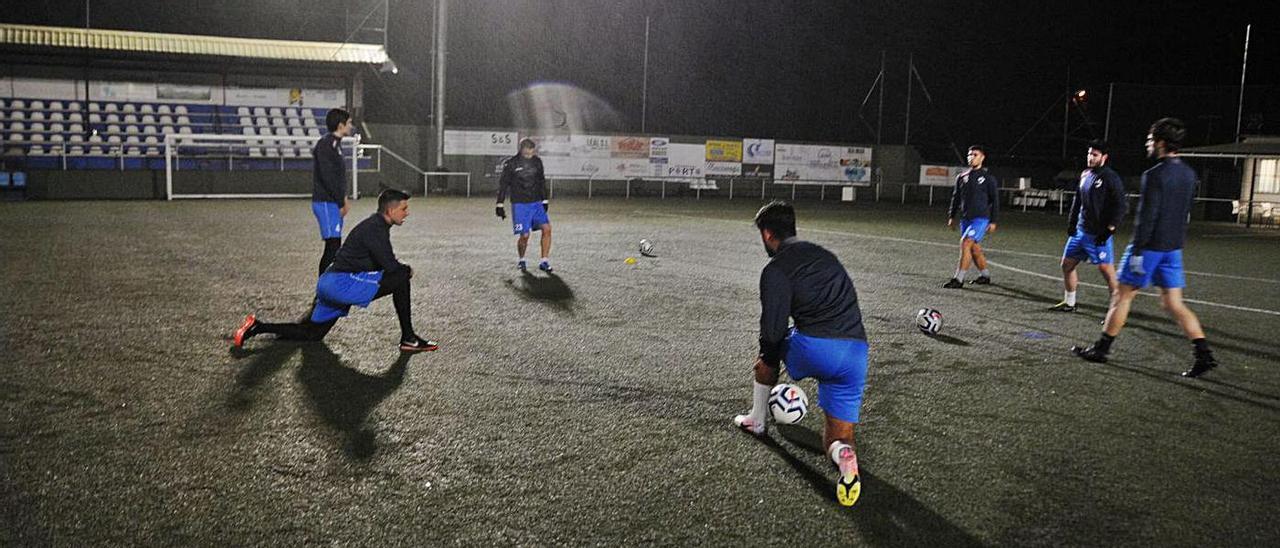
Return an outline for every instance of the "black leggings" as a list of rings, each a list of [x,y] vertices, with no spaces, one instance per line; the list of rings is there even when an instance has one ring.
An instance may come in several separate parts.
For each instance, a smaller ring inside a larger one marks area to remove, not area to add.
[[[391,294],[400,326],[402,339],[407,339],[414,334],[411,320],[409,270],[406,268],[384,274],[374,300]],[[299,323],[274,323],[258,322],[253,329],[253,334],[275,334],[280,340],[311,341],[321,341],[336,323],[337,319],[321,323],[312,322],[309,318]]]
[[[329,238],[324,240],[325,246],[319,264],[319,275],[322,275],[336,257],[341,245],[341,238]]]

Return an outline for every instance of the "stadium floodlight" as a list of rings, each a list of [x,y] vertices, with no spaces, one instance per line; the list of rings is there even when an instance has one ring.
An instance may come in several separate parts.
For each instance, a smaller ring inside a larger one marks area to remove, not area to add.
[[[389,72],[393,74],[398,74],[398,66],[388,57],[386,61],[382,65],[380,68],[380,72],[384,73]]]

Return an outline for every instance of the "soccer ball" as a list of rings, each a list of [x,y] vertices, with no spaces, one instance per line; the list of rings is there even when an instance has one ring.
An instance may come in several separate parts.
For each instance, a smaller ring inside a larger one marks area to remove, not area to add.
[[[941,330],[943,323],[943,318],[940,311],[930,308],[921,308],[916,315],[916,326],[923,332],[930,335],[937,335]]]
[[[775,421],[782,424],[793,424],[798,422],[806,416],[808,401],[805,392],[798,386],[791,384],[778,384],[771,390],[768,402],[771,413]]]
[[[652,256],[654,250],[654,246],[652,242],[646,239],[641,239],[639,245],[639,251],[642,255],[647,256]]]

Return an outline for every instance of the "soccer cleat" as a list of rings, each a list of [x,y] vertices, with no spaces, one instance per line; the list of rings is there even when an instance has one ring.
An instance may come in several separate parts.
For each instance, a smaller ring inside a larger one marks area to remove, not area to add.
[[[439,348],[439,342],[423,339],[415,334],[411,338],[406,339],[402,339],[399,345],[399,349],[403,352],[411,352],[434,351]]]
[[[956,278],[952,278],[946,283],[941,287],[951,289],[963,288],[963,282]]]
[[[991,281],[989,276],[982,275],[969,282],[970,284],[981,285],[990,285]]]
[[[517,269],[522,272],[526,272],[527,270],[527,263],[524,259],[520,259],[517,263]]]
[[[1190,378],[1195,378],[1210,370],[1218,366],[1216,359],[1210,354],[1205,354],[1196,357],[1195,361],[1192,367],[1180,375]]]
[[[754,435],[759,436],[764,435],[767,427],[763,421],[758,422],[749,415],[738,415],[734,417],[733,421],[736,426]]]
[[[1096,348],[1096,345],[1092,345],[1086,348],[1082,348],[1078,346],[1072,346],[1071,351],[1077,356],[1087,361],[1098,363],[1106,363],[1108,359],[1106,353]]]
[[[545,272],[550,273],[554,270],[548,261],[540,261],[538,268]]]
[[[836,486],[836,494],[838,502],[845,507],[853,506],[859,498],[861,489],[861,482],[858,470],[856,455],[851,447],[843,447],[840,452],[839,459],[840,476]]]
[[[250,332],[255,324],[257,323],[254,314],[248,314],[240,326],[235,332],[233,338],[233,346],[237,348],[241,348],[246,340],[252,336]]]
[[[1076,311],[1076,306],[1068,304],[1065,300],[1047,309],[1051,311],[1062,312],[1072,312]]]

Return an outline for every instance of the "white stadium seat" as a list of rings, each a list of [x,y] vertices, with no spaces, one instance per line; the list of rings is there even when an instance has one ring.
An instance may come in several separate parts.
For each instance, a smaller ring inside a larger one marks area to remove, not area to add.
[[[30,113],[29,120],[45,120],[45,115],[43,111],[35,111]]]
[[[135,114],[128,114],[124,116],[123,121],[126,123],[135,124],[139,122],[139,117]]]
[[[172,112],[170,106],[166,104],[162,104],[158,107],[157,112],[159,114],[169,114]]]
[[[138,134],[139,130],[138,126],[132,125],[130,125],[125,128],[125,132],[129,134]]]
[[[13,133],[8,136],[8,140],[15,143],[24,142],[25,138],[24,134],[20,133]]]
[[[163,154],[162,149],[152,147],[148,148],[146,154],[149,156],[162,156]]]
[[[98,134],[93,134],[88,137],[88,143],[100,143],[104,142],[102,135]]]
[[[11,112],[9,118],[12,120],[26,120],[26,114],[22,111],[16,110]]]
[[[156,126],[152,125],[148,125],[143,128],[143,133],[149,135],[154,135],[158,133]]]
[[[97,113],[90,113],[88,121],[91,123],[97,124],[103,122],[103,118],[101,114]]]
[[[188,114],[188,110],[186,106],[182,105],[177,105],[173,111],[177,114]]]
[[[77,111],[77,112],[81,110],[81,104],[78,102],[72,102],[67,105],[67,110],[73,111]]]
[[[45,137],[43,133],[35,133],[30,135],[30,142],[45,142]]]
[[[11,132],[20,132],[25,130],[25,123],[18,121],[12,121],[9,127]]]
[[[190,134],[192,133],[191,128],[187,126],[184,126],[179,129],[179,134]]]
[[[69,142],[74,143],[83,143],[84,139],[83,135],[76,133],[70,134]]]
[[[301,119],[297,118],[287,118],[287,125],[291,127],[301,127],[302,125]]]
[[[61,132],[65,131],[63,123],[51,123],[49,127],[49,131],[61,133]]]
[[[159,144],[159,139],[154,135],[149,135],[145,137],[143,142],[147,144]]]
[[[155,116],[151,114],[148,114],[141,117],[141,123],[146,124],[155,124],[156,120]]]
[[[106,142],[110,144],[117,144],[122,142],[121,136],[112,134],[107,137]]]
[[[83,115],[78,112],[73,112],[67,116],[67,120],[74,122],[79,122],[83,121]]]
[[[106,115],[106,123],[119,123],[120,119],[119,115],[114,113]]]
[[[119,109],[117,104],[113,103],[106,103],[104,107],[104,112],[118,112]]]
[[[60,121],[64,120],[64,116],[62,112],[56,111],[51,113],[48,117],[49,120],[54,121]]]
[[[101,112],[101,105],[96,102],[91,102],[88,106],[89,112]]]
[[[84,129],[83,125],[78,123],[74,123],[69,126],[69,131],[73,133],[83,133]]]
[[[136,106],[132,103],[125,103],[122,107],[122,111],[126,113],[132,113],[136,112]]]
[[[25,109],[26,107],[25,101],[18,99],[14,99],[10,105],[10,108],[17,110],[21,109]]]
[[[283,115],[282,110],[278,107],[272,107],[269,112],[270,116],[275,117],[282,117]]]
[[[111,134],[115,134],[120,133],[120,126],[112,124],[107,126],[106,133]]]
[[[255,107],[253,110],[253,114],[256,116],[266,116],[267,112],[265,108],[263,107]]]
[[[246,106],[239,106],[236,111],[238,116],[248,116],[250,113],[250,109]]]
[[[169,134],[174,133],[174,130],[172,126],[162,126],[160,130],[161,134]]]
[[[305,131],[301,128],[291,128],[290,132],[292,136],[305,136]]]
[[[255,125],[262,127],[265,126],[270,126],[270,119],[265,117],[257,117]]]
[[[137,144],[141,142],[137,135],[128,135],[125,140],[126,143]]]
[[[28,150],[28,155],[39,156],[45,155],[45,152],[43,146],[37,145],[32,145]]]
[[[244,126],[252,126],[253,124],[252,118],[248,116],[239,116],[239,125]]]
[[[56,134],[51,135],[49,139],[50,142],[60,143],[65,140],[62,134],[54,133]]]
[[[141,112],[145,114],[149,114],[154,112],[154,110],[151,104],[143,104],[141,107]]]
[[[317,137],[323,136],[319,128],[311,128],[308,132],[310,136]]]
[[[88,149],[88,155],[95,156],[101,156],[105,155],[104,151],[102,147],[95,146]]]
[[[159,119],[159,123],[164,124],[173,124],[173,120],[172,116],[166,115],[161,115]]]
[[[191,123],[190,119],[187,115],[182,115],[177,117],[177,123],[181,125],[190,125]]]
[[[34,100],[31,104],[30,109],[35,110],[44,110],[45,106],[44,102],[39,100]]]
[[[64,107],[61,101],[51,101],[48,107],[49,110],[61,111]]]
[[[45,129],[45,125],[41,122],[32,122],[29,127],[29,131],[36,132],[43,132]]]
[[[287,127],[286,123],[284,118],[272,118],[272,125],[278,128],[282,128]]]

